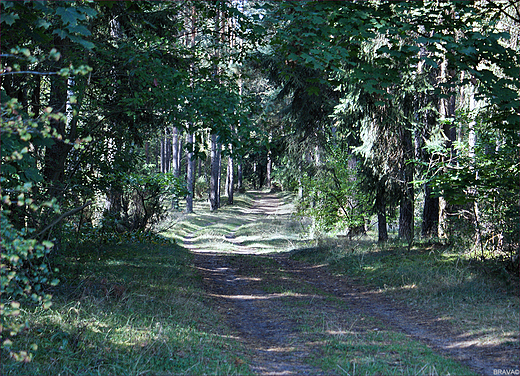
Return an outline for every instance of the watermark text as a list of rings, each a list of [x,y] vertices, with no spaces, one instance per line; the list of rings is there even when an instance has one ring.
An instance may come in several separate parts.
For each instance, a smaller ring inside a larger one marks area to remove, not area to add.
[[[519,376],[520,374],[520,370],[518,369],[493,369],[493,375],[502,375],[513,376],[511,375]]]

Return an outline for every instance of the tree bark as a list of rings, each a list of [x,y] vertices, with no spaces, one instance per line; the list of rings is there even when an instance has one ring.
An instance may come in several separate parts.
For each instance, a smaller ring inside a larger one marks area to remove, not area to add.
[[[45,180],[49,185],[49,194],[53,197],[57,198],[63,195],[64,182],[65,176],[65,167],[68,154],[72,148],[72,146],[59,139],[54,139],[54,144],[46,148],[44,162],[43,175]],[[51,82],[49,106],[52,107],[52,112],[56,114],[65,112],[68,99],[68,94],[67,79],[58,75],[54,75],[50,77]],[[57,119],[51,118],[50,123],[51,127],[65,140],[75,133],[75,129],[69,129],[69,134],[66,134],[66,122],[61,118]],[[58,50],[63,51],[65,41],[55,35],[54,44]],[[76,126],[71,123],[71,127]]]
[[[160,170],[161,173],[165,173],[166,171],[166,140],[164,136],[161,136],[160,145],[160,159],[161,163]]]
[[[146,141],[145,144],[145,152],[146,164],[149,164],[150,162],[149,148],[150,144],[149,146],[149,141]]]
[[[448,203],[444,197],[439,197],[438,235],[441,238],[449,238],[451,231],[449,221],[449,216],[454,212],[454,208]],[[445,124],[443,127],[443,131],[446,138],[446,146],[450,151],[448,163],[453,164],[456,162],[456,155],[454,147],[454,144],[456,140],[456,127],[452,124]],[[455,96],[451,95],[448,99],[441,99],[441,116],[444,118],[455,118]]]
[[[209,194],[210,211],[216,211],[220,206],[220,173],[221,166],[220,149],[220,145],[218,141],[218,137],[216,133],[211,133],[211,156],[210,154],[211,161],[210,173]],[[221,38],[223,38],[221,27],[221,4],[216,3],[215,22],[215,32],[217,36],[216,40],[217,44],[221,42]],[[220,60],[220,51],[218,47],[215,47],[214,57],[215,59],[213,66],[215,83],[220,84],[219,76],[220,72],[220,69],[217,62]]]
[[[180,177],[181,165],[180,166],[181,159],[181,152],[182,146],[181,133],[178,127],[173,127],[172,130],[172,169],[171,169],[175,177]]]
[[[398,235],[400,239],[404,239],[410,243],[413,241],[414,233],[414,198],[413,179],[414,167],[411,161],[413,157],[414,153],[411,130],[403,127],[402,133],[403,158],[402,165],[402,190],[400,206],[399,228]]]
[[[267,158],[266,175],[266,185],[268,189],[271,189],[272,185],[271,183],[272,171],[272,153],[270,149],[267,154]]]
[[[439,209],[439,198],[431,196],[431,188],[429,184],[425,184],[424,189],[424,205],[423,210],[422,221],[421,236],[426,238],[429,237],[436,236],[438,231]]]
[[[172,161],[172,142],[170,138],[166,136],[165,141],[165,161],[166,165],[165,172],[167,173],[171,171]]]
[[[190,133],[186,135],[186,143],[188,148],[190,148],[187,154],[187,189],[189,193],[186,197],[186,213],[193,213],[193,202],[194,192],[195,174],[196,162],[194,158],[194,154],[192,150],[193,145],[194,141],[194,133]]]
[[[444,197],[440,197],[439,202],[438,231],[438,236],[441,238],[449,238],[451,231],[448,219],[453,210]],[[447,95],[449,95],[448,99],[444,98],[439,100],[439,112],[442,120],[447,119],[454,118],[456,109],[455,106],[455,96],[452,89],[448,89]],[[450,151],[448,163],[454,163],[456,158],[454,146],[454,142],[456,141],[456,127],[451,121],[443,125],[442,129],[446,139],[446,146]],[[444,61],[441,67],[440,78],[441,82],[445,82],[455,75],[456,72],[449,70],[447,61]]]
[[[243,190],[243,167],[242,162],[241,162],[237,164],[237,191],[240,192]]]
[[[233,204],[234,196],[234,172],[233,159],[230,155],[228,158],[227,174],[226,181],[226,191],[228,198],[228,204],[231,205]]]
[[[186,213],[193,213],[193,202],[195,185],[196,167],[196,161],[194,155],[194,146],[195,136],[191,129],[192,124],[191,122],[186,135],[186,146],[188,150],[187,157],[187,173],[186,178],[188,194],[186,197]],[[186,38],[186,46],[193,48],[195,47],[196,19],[196,10],[194,5],[191,6],[191,25],[188,27],[191,28],[191,38]],[[195,70],[193,62],[190,65],[190,87],[193,92]],[[180,158],[178,161],[178,166],[180,171]],[[199,162],[199,170],[201,170],[200,160]]]
[[[383,185],[377,189],[376,194],[376,199],[375,204],[378,220],[378,242],[385,242],[388,240],[387,223],[386,208],[386,204],[385,189]]]
[[[439,197],[432,197],[432,190],[430,184],[426,183],[424,186],[424,200],[422,217],[421,234],[423,238],[433,237],[438,235],[439,215]],[[425,111],[423,120],[424,126],[421,132],[416,130],[416,141],[418,153],[417,157],[424,163],[430,163],[433,156],[426,150],[424,140],[430,137],[432,131],[438,125],[437,112],[432,110]],[[425,96],[423,99],[424,103],[422,104],[426,109],[432,102],[434,103],[438,102],[438,98],[430,98]]]
[[[210,173],[209,196],[210,210],[213,211],[217,210],[220,206],[220,145],[218,142],[217,135],[212,133],[211,138],[211,166]]]

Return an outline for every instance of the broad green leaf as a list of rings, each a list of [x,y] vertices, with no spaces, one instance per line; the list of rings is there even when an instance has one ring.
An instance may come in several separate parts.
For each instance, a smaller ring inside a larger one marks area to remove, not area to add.
[[[12,26],[15,22],[17,20],[20,18],[18,14],[12,14],[9,13],[5,14],[0,14],[0,24],[2,23],[6,23],[7,25]]]
[[[76,9],[69,7],[71,8],[69,8],[60,7],[56,9],[56,13],[60,16],[62,20],[65,25],[76,26],[78,22],[78,20],[82,20],[81,21],[86,19],[86,15],[79,13]]]
[[[46,241],[42,241],[42,244],[48,249],[52,248],[54,245],[54,243],[50,241],[44,240]]]
[[[52,33],[58,35],[61,39],[65,39],[70,36],[65,30],[61,29],[55,29]]]
[[[82,35],[83,36],[90,36],[91,34],[90,30],[88,30],[88,28],[83,25],[77,25],[69,27],[68,26],[68,30],[71,32]]]
[[[51,23],[44,19],[39,19],[36,23],[36,27],[39,28],[44,28],[46,30],[52,25]]]

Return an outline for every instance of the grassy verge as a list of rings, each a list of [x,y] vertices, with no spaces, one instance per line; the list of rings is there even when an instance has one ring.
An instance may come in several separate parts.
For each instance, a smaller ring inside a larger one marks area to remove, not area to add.
[[[449,321],[480,345],[493,345],[518,346],[519,326],[519,299],[518,280],[470,260],[468,256],[453,251],[448,247],[442,247],[429,244],[418,244],[410,249],[406,245],[396,242],[380,245],[372,241],[367,240],[340,244],[332,242],[318,250],[295,253],[293,257],[313,263],[328,263],[330,268],[339,275],[346,275],[353,277],[394,299],[400,300],[402,304],[423,309],[438,315],[440,319]]]
[[[60,259],[60,277],[62,281],[53,293],[53,306],[47,310],[36,309],[23,311],[19,320],[29,323],[29,329],[17,339],[16,345],[25,348],[34,343],[38,346],[32,362],[26,364],[13,362],[2,352],[0,371],[2,375],[27,375],[90,374],[108,375],[121,374],[129,375],[152,374],[246,374],[250,372],[242,359],[243,349],[231,336],[223,321],[205,300],[200,278],[192,267],[191,256],[187,251],[170,242],[151,242],[114,245],[82,246],[74,250],[74,254]]]
[[[321,357],[315,359],[315,364],[324,370],[336,374],[357,375],[474,375],[474,372],[452,360],[437,354],[420,342],[412,340],[404,334],[383,329],[360,334],[356,329],[350,331],[336,332],[328,337]]]

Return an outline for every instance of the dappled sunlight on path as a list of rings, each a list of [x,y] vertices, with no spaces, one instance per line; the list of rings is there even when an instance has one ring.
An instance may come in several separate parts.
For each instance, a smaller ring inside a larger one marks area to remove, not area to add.
[[[180,217],[167,235],[173,237],[193,252],[209,252],[243,254],[263,254],[285,252],[304,246],[306,242],[303,227],[299,220],[293,216],[294,206],[290,201],[290,197],[261,191],[254,191],[235,197],[235,204],[230,206],[225,205],[215,212],[209,211],[209,206],[206,201],[199,201],[195,203],[195,214],[186,214]]]

